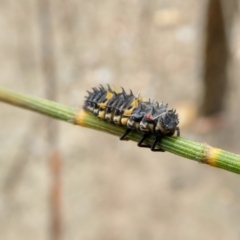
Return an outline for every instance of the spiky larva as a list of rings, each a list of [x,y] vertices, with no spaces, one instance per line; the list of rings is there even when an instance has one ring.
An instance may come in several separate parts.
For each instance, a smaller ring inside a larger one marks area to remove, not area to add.
[[[148,101],[142,98],[139,93],[136,97],[131,90],[128,95],[123,88],[121,92],[114,90],[108,85],[107,89],[102,86],[93,89],[92,93],[88,91],[88,96],[85,97],[84,109],[104,120],[115,124],[125,126],[126,130],[119,140],[125,140],[127,135],[132,131],[138,131],[144,133],[138,144],[139,147],[144,147],[151,148],[152,151],[164,151],[161,149],[155,148],[157,143],[165,136],[172,136],[177,130],[177,136],[180,136],[180,130],[178,126],[179,122],[178,115],[175,110],[168,110],[168,105],[163,103],[154,102],[149,99]],[[154,141],[151,145],[146,145],[142,143],[151,135],[155,135],[156,137]]]

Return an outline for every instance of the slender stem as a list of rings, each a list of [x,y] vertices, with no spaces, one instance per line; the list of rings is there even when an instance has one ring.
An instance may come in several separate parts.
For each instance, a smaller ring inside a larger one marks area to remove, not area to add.
[[[240,156],[217,148],[214,148],[204,143],[200,143],[189,140],[179,137],[165,137],[156,145],[167,151],[177,155],[202,163],[206,164],[240,174]],[[76,123],[81,126],[94,129],[106,132],[115,135],[119,136],[123,134],[126,129],[113,124],[110,124],[100,119],[85,111],[80,111],[76,119]],[[138,142],[142,134],[134,131],[128,135],[128,139],[133,141]],[[145,141],[149,144],[154,140],[154,136]]]
[[[11,104],[17,106],[41,113],[45,115],[65,121],[85,127],[108,133],[113,135],[120,136],[126,129],[123,127],[108,123],[83,110],[79,111],[79,110],[50,101],[17,93],[0,88],[0,100]],[[214,148],[204,143],[200,143],[192,141],[179,137],[165,137],[156,145],[166,151],[198,162],[207,164],[214,167],[221,168],[236,173],[240,174],[240,156],[220,149]],[[138,142],[142,134],[134,131],[128,135],[128,139],[133,141]],[[151,143],[155,137],[153,136],[145,142]]]
[[[76,111],[74,108],[67,106],[51,101],[36,97],[18,93],[2,88],[0,88],[0,101],[8,103],[12,105],[13,105],[34,111],[48,116],[54,118],[73,123],[75,117]]]

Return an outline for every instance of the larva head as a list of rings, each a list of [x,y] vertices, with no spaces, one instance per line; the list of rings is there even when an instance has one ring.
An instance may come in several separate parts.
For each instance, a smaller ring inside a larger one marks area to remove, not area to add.
[[[170,132],[174,134],[174,132],[178,124],[179,124],[178,115],[175,110],[170,110],[168,111],[163,113],[159,116],[156,128],[156,130],[160,130],[161,132],[165,134],[170,133]]]

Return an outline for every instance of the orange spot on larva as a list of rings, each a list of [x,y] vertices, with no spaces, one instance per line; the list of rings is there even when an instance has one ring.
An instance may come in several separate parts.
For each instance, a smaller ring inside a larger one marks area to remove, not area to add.
[[[147,114],[146,117],[148,119],[152,119],[152,115],[151,114]]]

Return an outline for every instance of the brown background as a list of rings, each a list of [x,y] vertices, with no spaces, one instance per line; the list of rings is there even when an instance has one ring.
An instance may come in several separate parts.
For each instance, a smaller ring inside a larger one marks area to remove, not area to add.
[[[55,120],[60,129],[58,140],[63,163],[62,170],[62,197],[63,239],[185,239],[240,239],[240,207],[239,202],[240,192],[238,175],[199,164],[168,153],[153,153],[146,149],[141,149],[131,142],[121,142],[115,137]],[[156,100],[168,102],[170,107],[179,107],[184,110],[179,120],[184,123],[191,116],[190,112],[199,107],[202,101],[202,66],[206,9],[208,1],[177,0],[141,1],[137,0],[65,1],[51,0],[50,7],[53,47],[47,51],[53,51],[56,70],[57,102],[81,108],[86,90],[92,87],[107,83],[133,90],[135,94],[139,92]],[[49,193],[51,178],[48,161],[47,118],[43,116],[1,103],[0,108],[0,240],[25,239],[49,239],[50,226]],[[28,94],[45,97],[52,85],[44,80],[41,62],[43,57],[41,45],[43,40],[39,15],[40,1],[23,0],[19,1],[1,0],[0,8],[0,86]],[[239,154],[239,114],[240,84],[239,80],[240,46],[239,15],[235,16],[233,27],[227,32],[231,48],[231,60],[229,64],[229,74],[230,78],[226,104],[225,123],[222,127],[203,134],[198,134],[193,121],[182,127],[181,135],[186,138],[204,142]]]

